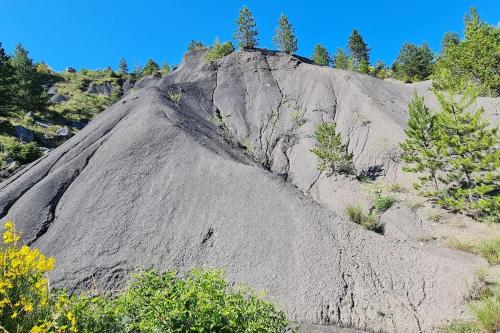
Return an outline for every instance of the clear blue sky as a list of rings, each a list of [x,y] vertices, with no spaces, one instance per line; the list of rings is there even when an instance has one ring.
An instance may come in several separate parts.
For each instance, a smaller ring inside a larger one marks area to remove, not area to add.
[[[144,64],[150,57],[160,62],[179,63],[190,39],[194,39],[209,43],[217,36],[224,41],[232,38],[235,20],[242,5],[247,5],[254,14],[260,33],[260,47],[274,48],[271,41],[277,18],[282,11],[288,15],[295,28],[299,43],[299,55],[310,56],[315,43],[322,43],[332,52],[338,47],[344,47],[353,27],[359,30],[371,48],[371,61],[380,59],[389,64],[394,60],[403,42],[421,43],[427,41],[434,51],[438,51],[442,34],[447,31],[463,32],[463,15],[474,5],[483,19],[496,26],[500,20],[500,0],[467,1],[463,0],[375,1],[337,1],[333,0],[295,1],[289,0],[243,1],[235,0],[209,1],[179,0],[175,1],[161,0],[0,0],[0,40],[9,53],[17,43],[23,43],[35,60],[44,60],[57,71],[69,66],[77,68],[103,68],[109,65],[115,68],[120,58],[125,56],[131,69],[137,64]]]

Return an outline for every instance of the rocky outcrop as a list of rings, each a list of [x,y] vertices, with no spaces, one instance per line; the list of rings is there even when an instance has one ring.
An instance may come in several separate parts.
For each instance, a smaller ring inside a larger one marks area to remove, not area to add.
[[[91,83],[85,92],[88,94],[99,95],[110,96],[113,90],[113,87],[111,83],[107,82],[101,84]]]
[[[21,125],[16,125],[15,128],[16,136],[21,142],[25,142],[28,143],[34,141],[34,133],[30,130]]]
[[[314,143],[313,131],[321,121],[336,121],[359,170],[381,165],[385,171],[392,167],[391,151],[401,137],[406,115],[403,108],[411,97],[411,89],[358,74],[311,65],[285,54],[255,50],[235,53],[211,65],[203,61],[204,51],[190,52],[176,71],[164,78],[143,80],[121,100],[100,115],[64,144],[0,184],[0,205],[3,220],[13,218],[23,233],[24,241],[56,257],[57,266],[51,278],[55,286],[114,288],[136,267],[178,268],[182,270],[197,266],[225,268],[231,281],[244,282],[255,288],[267,290],[271,298],[282,305],[292,320],[310,324],[347,326],[378,332],[432,332],[448,321],[464,316],[463,294],[474,275],[474,262],[460,260],[460,256],[441,255],[424,247],[405,244],[365,230],[343,219],[304,193],[327,182],[316,170],[314,156],[308,151]],[[181,92],[181,100],[175,101],[170,95]]]

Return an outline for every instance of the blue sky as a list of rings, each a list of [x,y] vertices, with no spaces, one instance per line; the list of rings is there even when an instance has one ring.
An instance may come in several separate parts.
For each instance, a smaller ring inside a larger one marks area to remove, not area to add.
[[[260,33],[260,47],[274,48],[271,42],[278,16],[282,11],[289,17],[294,26],[299,42],[298,54],[309,57],[316,43],[322,43],[332,52],[338,47],[344,47],[353,27],[359,30],[371,48],[371,61],[380,59],[389,64],[394,60],[403,42],[410,42],[418,44],[427,41],[434,51],[438,51],[442,34],[447,31],[463,32],[463,15],[474,5],[482,18],[492,24],[500,22],[500,0],[467,1],[463,0],[434,1],[337,1],[333,0],[297,1],[241,1],[237,0],[209,1],[186,0],[182,1],[152,0],[133,1],[127,0],[0,0],[0,41],[9,53],[18,42],[26,46],[35,60],[44,60],[57,71],[69,66],[77,68],[103,68],[109,65],[115,68],[122,56],[126,58],[131,69],[137,64],[144,64],[148,58],[172,64],[179,63],[190,39],[211,43],[217,35],[223,41],[231,39],[234,29],[234,22],[242,5],[247,5],[254,14]]]

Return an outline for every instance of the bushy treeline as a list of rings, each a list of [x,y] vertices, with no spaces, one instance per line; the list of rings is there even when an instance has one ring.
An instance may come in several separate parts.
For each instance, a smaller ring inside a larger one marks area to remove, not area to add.
[[[135,274],[123,290],[114,294],[83,293],[70,295],[63,290],[50,290],[46,274],[54,268],[54,259],[45,257],[40,251],[21,244],[13,223],[9,221],[5,225],[3,233],[3,241],[0,245],[0,331],[8,333],[119,333],[134,332],[138,333],[167,332],[177,332],[264,333],[293,332],[284,313],[246,286],[231,286],[225,279],[221,270],[192,270],[182,274],[172,271],[161,272],[150,270]]]
[[[481,20],[473,7],[470,15],[466,15],[464,36],[461,40],[456,32],[448,32],[443,36],[441,54],[436,54],[432,51],[427,43],[416,45],[408,42],[403,44],[393,64],[389,66],[378,59],[373,65],[370,61],[370,49],[359,31],[354,28],[348,39],[347,48],[338,48],[332,55],[322,43],[315,46],[311,58],[315,64],[360,72],[384,79],[390,77],[409,82],[426,80],[432,78],[436,87],[442,90],[456,87],[457,82],[471,82],[476,85],[481,95],[500,96],[500,29]],[[256,22],[250,10],[244,5],[236,22],[236,30],[233,37],[241,49],[250,49],[258,46],[258,32]],[[282,14],[278,20],[273,42],[279,50],[288,53],[295,53],[298,48],[298,41],[292,24],[286,15]],[[225,43],[218,42],[212,47],[213,51],[207,60],[214,61],[234,51],[234,45],[230,41]],[[188,47],[189,51],[205,47],[202,42],[191,41]]]

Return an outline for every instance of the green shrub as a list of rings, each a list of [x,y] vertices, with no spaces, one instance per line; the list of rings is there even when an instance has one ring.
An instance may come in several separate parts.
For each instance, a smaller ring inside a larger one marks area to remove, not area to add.
[[[174,272],[159,273],[152,271],[147,271],[136,276],[116,302],[126,315],[128,321],[127,325],[128,331],[149,332],[260,332],[284,332],[289,324],[283,312],[276,310],[272,304],[263,300],[246,287],[231,288],[220,271],[214,270],[208,271],[194,270],[180,276]]]
[[[220,43],[218,39],[216,39],[211,49],[206,53],[205,57],[205,61],[208,62],[212,62],[217,60],[232,53],[235,50],[233,44],[230,42]]]
[[[4,150],[7,156],[23,164],[29,163],[33,161],[42,156],[42,152],[38,149],[38,145],[34,142],[30,143],[22,143],[15,140],[11,140],[11,141],[4,144]]]
[[[353,222],[362,226],[366,229],[371,231],[380,232],[382,231],[382,226],[377,220],[376,216],[370,213],[365,213],[362,207],[358,205],[351,205],[346,208],[346,212],[349,219]]]
[[[377,195],[373,203],[372,207],[378,212],[383,212],[390,208],[396,201],[396,199],[392,197],[388,196],[383,196]]]

